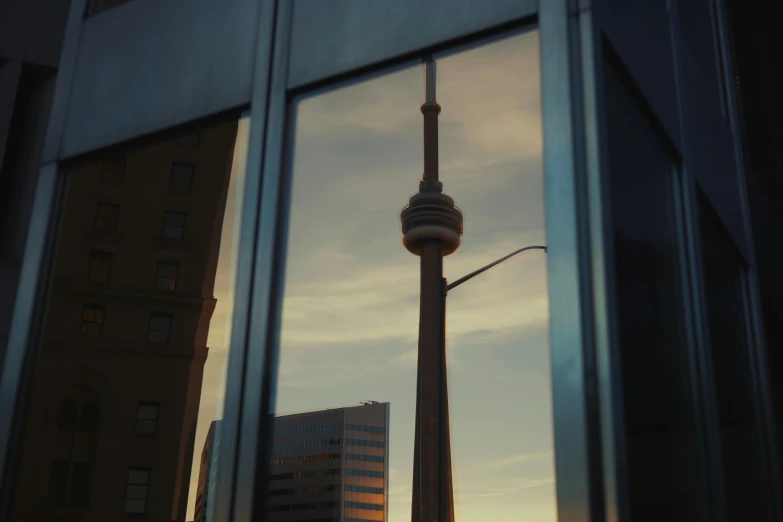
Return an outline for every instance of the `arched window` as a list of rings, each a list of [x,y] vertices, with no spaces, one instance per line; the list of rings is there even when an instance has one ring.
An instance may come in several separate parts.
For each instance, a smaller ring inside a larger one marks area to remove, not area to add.
[[[99,437],[96,435],[100,429],[101,419],[100,397],[96,389],[86,385],[75,385],[66,393],[67,399],[59,408],[57,421],[59,430],[56,454],[51,469],[49,489],[49,498],[53,503],[82,507],[89,505],[93,479],[93,475]]]
[[[89,403],[83,408],[80,420],[80,431],[90,433],[98,431],[100,426],[100,410],[98,404],[94,403]]]
[[[70,430],[74,429],[78,421],[78,406],[76,402],[72,400],[67,400],[61,407],[58,416],[58,426],[60,430]]]

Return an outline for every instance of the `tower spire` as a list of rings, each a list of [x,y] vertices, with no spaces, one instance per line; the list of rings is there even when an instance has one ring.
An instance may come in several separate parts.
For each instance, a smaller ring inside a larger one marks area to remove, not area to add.
[[[432,55],[428,55],[424,58],[425,80],[425,101],[421,108],[423,115],[424,163],[423,184],[420,190],[435,191],[441,192],[442,186],[438,180],[439,176],[438,169],[438,116],[441,111],[441,107],[436,100],[436,80],[435,63]]]
[[[425,66],[425,103],[436,103],[436,78],[435,63],[432,55],[428,55],[424,58]]]

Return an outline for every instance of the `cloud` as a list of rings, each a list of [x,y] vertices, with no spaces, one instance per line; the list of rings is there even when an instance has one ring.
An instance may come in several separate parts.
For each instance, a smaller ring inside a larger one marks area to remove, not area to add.
[[[491,485],[478,487],[465,491],[460,491],[457,496],[459,503],[472,500],[486,500],[492,497],[497,497],[503,495],[509,495],[509,500],[516,503],[524,499],[518,495],[522,491],[546,487],[551,489],[555,482],[554,476],[549,476],[545,477],[533,478],[524,477],[509,481],[503,481],[502,485]]]
[[[458,151],[474,158],[477,167],[489,158],[541,157],[541,125],[539,87],[538,38],[536,33],[526,33],[438,59],[438,100],[443,109],[439,120],[443,153],[440,164],[447,170],[453,167],[450,163]],[[303,99],[297,106],[297,121],[307,124],[298,126],[297,139],[319,137],[352,128],[367,132],[391,135],[405,130],[404,134],[420,140],[421,118],[418,108],[423,101],[423,68],[418,65],[386,75],[379,75],[315,97]],[[443,139],[444,133],[452,133],[448,139]]]
[[[506,458],[502,458],[491,461],[481,465],[491,468],[508,468],[519,464],[541,459],[552,458],[552,451],[541,451],[543,452],[523,453],[516,454]]]
[[[403,352],[392,360],[392,364],[405,365],[416,365],[418,361],[418,348],[414,347],[413,349]]]

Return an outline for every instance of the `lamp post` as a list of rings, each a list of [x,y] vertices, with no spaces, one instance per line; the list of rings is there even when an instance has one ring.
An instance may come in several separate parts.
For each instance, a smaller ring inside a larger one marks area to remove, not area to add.
[[[438,129],[437,118],[442,108],[436,101],[435,63],[430,55],[425,60],[425,101],[421,108],[424,119],[424,171],[418,193],[411,197],[400,216],[405,249],[420,257],[420,311],[412,504],[411,522],[454,522],[454,509],[451,464],[445,333],[445,304],[448,291],[523,251],[534,249],[547,249],[543,246],[533,246],[520,249],[448,285],[443,275],[443,258],[458,249],[463,231],[463,214],[451,198],[443,193],[443,187],[438,178]]]
[[[521,253],[529,250],[538,249],[546,252],[547,246],[529,246],[517,250],[463,277],[446,286],[447,291],[452,289],[473,278],[478,275]]]

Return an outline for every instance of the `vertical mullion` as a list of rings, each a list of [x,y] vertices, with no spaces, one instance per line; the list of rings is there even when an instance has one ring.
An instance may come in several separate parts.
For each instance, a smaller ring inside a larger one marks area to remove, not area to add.
[[[550,317],[550,340],[557,504],[559,521],[598,521],[604,519],[599,433],[595,428],[597,421],[597,376],[594,368],[590,237],[586,229],[588,196],[585,184],[587,172],[585,147],[589,147],[586,136],[584,99],[583,59],[594,51],[587,38],[588,48],[584,49],[580,31],[589,30],[590,19],[575,0],[553,0],[540,3],[540,20],[544,166]]]
[[[683,274],[688,275],[684,280],[683,294],[689,298],[685,308],[688,317],[689,339],[693,339],[693,374],[698,377],[693,388],[700,425],[700,435],[706,446],[711,514],[717,522],[726,520],[726,510],[720,432],[710,351],[710,342],[702,274],[701,245],[699,239],[698,201],[696,195],[696,181],[688,168],[687,155],[689,138],[686,128],[683,88],[681,84],[680,38],[678,9],[669,9],[669,19],[672,27],[671,34],[677,104],[678,125],[684,150],[685,161],[680,166],[680,178],[677,184],[680,190],[681,224],[678,228],[683,236],[681,240]]]
[[[73,0],[70,6],[48,125],[46,132],[26,242],[4,359],[0,373],[0,493],[0,519],[9,508],[12,468],[15,453],[12,446],[21,427],[19,421],[26,388],[24,380],[30,374],[29,367],[38,338],[32,327],[42,315],[45,304],[42,291],[51,263],[51,253],[55,237],[55,221],[60,201],[62,180],[58,170],[59,148],[63,132],[71,81],[74,72],[84,9],[86,0]]]
[[[781,455],[778,448],[778,429],[776,424],[771,394],[771,383],[767,369],[766,344],[764,334],[761,299],[757,271],[755,237],[752,228],[750,206],[747,188],[746,175],[747,163],[745,146],[736,90],[732,88],[727,94],[726,104],[729,112],[729,120],[734,148],[741,208],[745,234],[748,244],[748,267],[743,277],[747,303],[746,312],[748,316],[747,327],[751,334],[751,341],[749,348],[754,379],[754,393],[758,394],[760,402],[758,405],[764,438],[765,462],[771,462],[769,472],[773,520],[783,520],[783,499],[780,494],[783,483],[781,475]],[[734,64],[729,49],[732,42],[726,15],[725,0],[714,0],[716,23],[723,66],[722,70],[724,83],[727,87],[735,85]]]
[[[292,132],[292,120],[289,114],[286,88],[293,3],[289,1],[264,2],[271,12],[272,51],[268,63],[268,75],[262,85],[260,80],[264,71],[257,70],[257,84],[254,88],[254,102],[264,107],[265,120],[255,135],[251,131],[251,144],[264,150],[255,154],[247,167],[261,173],[260,209],[255,239],[255,252],[250,307],[254,319],[248,323],[247,354],[243,370],[244,386],[239,427],[238,454],[236,473],[236,489],[233,507],[233,521],[246,522],[263,519],[266,500],[272,426],[270,412],[273,404],[276,384],[278,339],[279,335],[287,222],[286,179],[284,150],[287,144],[286,134]]]
[[[766,493],[772,515],[772,520],[781,520],[780,515],[779,479],[774,420],[770,413],[771,405],[768,401],[767,392],[766,364],[761,347],[764,346],[763,340],[758,337],[762,327],[757,327],[753,299],[753,270],[747,267],[741,274],[741,282],[743,318],[746,329],[746,341],[748,349],[749,367],[751,374],[752,388],[758,432],[761,438],[760,443],[764,457],[761,461],[764,467],[763,472],[769,479]]]
[[[603,498],[606,521],[611,522],[626,521],[630,519],[622,366],[617,327],[618,320],[611,199],[610,158],[607,117],[607,102],[604,87],[604,72],[607,66],[599,13],[592,11],[581,12],[584,92],[586,151],[586,180],[588,219],[584,219],[590,240],[591,259],[590,274],[592,281],[592,302],[595,368],[598,399],[597,436],[599,440],[600,460],[603,476]]]
[[[717,393],[711,353],[711,343],[706,295],[704,284],[699,222],[699,204],[695,193],[696,183],[686,167],[680,167],[681,174],[678,183],[682,211],[681,226],[677,228],[682,232],[681,244],[683,253],[681,261],[684,273],[684,296],[687,301],[685,309],[688,316],[688,338],[693,340],[692,361],[692,372],[695,377],[692,388],[698,414],[700,437],[704,442],[707,461],[709,495],[712,519],[718,522],[726,520],[727,507],[725,500],[725,487],[722,444]],[[683,140],[687,140],[687,135],[683,132]]]
[[[214,497],[207,502],[209,516],[208,520],[225,521],[250,519],[246,512],[237,513],[237,497],[246,490],[248,482],[239,473],[242,462],[246,460],[242,447],[241,423],[245,418],[243,408],[248,387],[244,377],[247,362],[254,352],[264,348],[250,345],[249,334],[252,314],[253,282],[256,275],[254,266],[256,254],[258,223],[262,200],[262,163],[266,131],[268,87],[272,55],[275,2],[260,2],[257,28],[253,83],[251,95],[249,134],[239,232],[233,314],[226,372],[223,417],[215,428],[213,447],[219,447],[218,455],[214,456],[212,465],[217,467],[216,474],[217,478]]]

